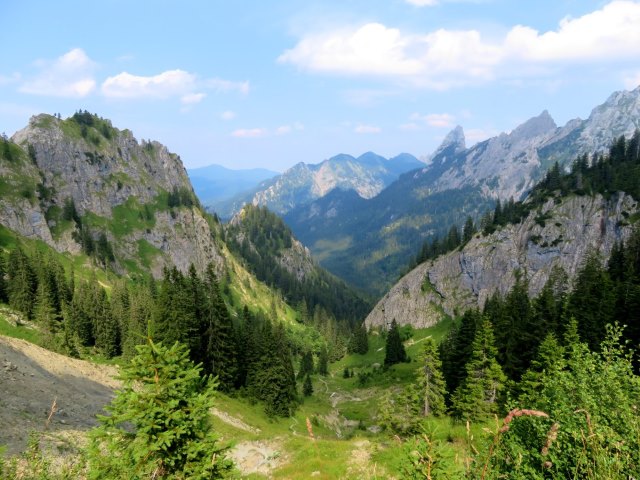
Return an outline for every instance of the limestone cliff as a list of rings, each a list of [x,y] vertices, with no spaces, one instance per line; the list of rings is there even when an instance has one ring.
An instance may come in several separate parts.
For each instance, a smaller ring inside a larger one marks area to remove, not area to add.
[[[159,277],[164,266],[173,265],[184,271],[192,263],[201,271],[212,261],[221,271],[224,260],[215,232],[218,227],[201,212],[180,158],[158,142],[146,141],[138,142],[129,130],[117,130],[108,120],[81,111],[65,121],[45,114],[31,118],[29,125],[11,137],[15,151],[11,159],[3,158],[0,162],[0,170],[5,184],[24,185],[22,194],[16,195],[6,190],[0,197],[0,223],[26,237],[40,239],[61,252],[81,253],[80,229],[95,241],[103,235],[115,254],[112,267],[123,273],[138,270],[149,271]],[[75,210],[74,222],[69,216]]]
[[[434,325],[446,314],[450,315],[475,306],[482,307],[487,298],[496,291],[506,294],[514,284],[516,270],[520,270],[529,281],[530,294],[534,296],[543,288],[554,266],[561,266],[568,274],[570,279],[574,278],[587,252],[597,250],[604,259],[608,256],[615,241],[627,238],[631,230],[626,219],[638,210],[638,203],[628,195],[621,194],[607,200],[602,197],[570,196],[557,205],[553,199],[549,199],[540,210],[531,212],[525,220],[516,225],[509,225],[488,236],[476,235],[461,251],[457,250],[420,265],[402,278],[377,304],[366,319],[367,326],[387,325],[394,319],[401,324],[411,324],[418,329]]]

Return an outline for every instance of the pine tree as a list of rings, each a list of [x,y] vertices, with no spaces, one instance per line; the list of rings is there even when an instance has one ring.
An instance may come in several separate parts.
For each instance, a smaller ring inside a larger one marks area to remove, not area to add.
[[[432,337],[427,337],[424,341],[422,363],[420,368],[417,371],[417,383],[412,390],[413,397],[419,405],[422,416],[443,415],[445,412],[445,384],[442,372],[442,366],[438,354],[436,345]]]
[[[497,353],[494,343],[493,330],[490,322],[485,320],[479,327],[474,340],[472,354],[470,359],[466,366],[466,378],[454,393],[452,400],[452,409],[455,416],[472,420],[479,420],[497,412],[498,406],[498,394],[502,389],[506,379],[496,359]]]
[[[90,478],[131,479],[154,478],[162,479],[196,478],[207,479],[224,478],[233,474],[233,463],[226,458],[227,447],[220,446],[218,437],[212,430],[210,416],[216,385],[215,381],[201,375],[201,367],[192,365],[186,346],[177,343],[169,348],[149,340],[147,344],[138,346],[138,353],[129,364],[123,366],[121,375],[124,385],[107,408],[108,416],[99,416],[101,426],[91,432],[91,444],[89,452]]]
[[[5,277],[6,271],[5,262],[5,258],[4,254],[0,251],[0,302],[7,302],[8,300],[7,285]]]
[[[304,381],[303,388],[303,395],[306,397],[310,397],[313,393],[313,387],[310,375],[308,374],[307,374]]]
[[[549,333],[539,346],[536,356],[518,384],[518,389],[522,394],[533,395],[542,389],[542,382],[545,376],[553,374],[553,372],[562,370],[564,366],[564,349],[560,344],[554,333]]]
[[[300,367],[297,376],[298,379],[301,380],[306,376],[314,372],[313,358],[310,351],[305,351],[301,358]]]
[[[37,280],[36,275],[29,259],[22,250],[18,247],[9,254],[7,265],[8,281],[8,286],[7,290],[10,306],[15,309],[25,314],[29,319],[33,318],[33,311],[35,295],[37,290]]]
[[[397,363],[406,362],[406,353],[400,335],[398,326],[394,318],[387,334],[385,349],[386,353],[385,354],[384,365],[388,367]]]
[[[319,375],[326,376],[328,375],[328,353],[326,347],[322,346],[318,355],[317,372]]]
[[[124,358],[129,359],[137,353],[136,346],[145,344],[149,332],[149,328],[153,318],[153,299],[150,290],[145,286],[140,288],[132,290],[129,300],[130,304],[129,309],[129,315],[126,322],[127,325],[125,329],[126,335],[123,336],[122,343],[122,353]]]
[[[205,273],[205,279],[204,286],[207,305],[205,309],[206,328],[204,337],[207,341],[206,348],[206,360],[207,370],[218,377],[221,390],[230,391],[236,383],[238,376],[237,350],[232,320],[220,292],[213,266],[209,265]]]

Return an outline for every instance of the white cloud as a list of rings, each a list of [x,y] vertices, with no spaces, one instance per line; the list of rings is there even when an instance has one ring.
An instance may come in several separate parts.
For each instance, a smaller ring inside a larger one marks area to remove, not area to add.
[[[102,94],[109,98],[123,99],[144,98],[157,98],[164,99],[174,97],[179,97],[183,104],[193,104],[199,102],[207,95],[200,90],[209,89],[218,92],[227,92],[235,90],[243,94],[249,93],[249,82],[234,82],[215,78],[202,80],[195,74],[179,69],[162,72],[153,76],[139,76],[124,72],[106,79],[102,84]]]
[[[233,119],[236,118],[237,114],[233,111],[228,110],[226,111],[225,111],[220,114],[220,118],[223,120],[228,121]]]
[[[263,137],[268,135],[268,130],[263,128],[253,128],[251,129],[240,129],[234,130],[230,135],[237,138],[256,138]]]
[[[215,78],[204,80],[203,84],[207,87],[219,92],[225,92],[236,91],[240,93],[245,95],[249,93],[250,89],[250,83],[247,81],[241,82],[237,82]]]
[[[294,131],[300,131],[304,130],[304,126],[303,124],[299,122],[295,122],[294,124],[290,125],[284,125],[279,127],[275,130],[275,134],[278,135],[283,135],[288,134]]]
[[[112,98],[137,98],[142,97],[165,98],[173,96],[182,96],[187,95],[195,89],[196,78],[193,74],[180,70],[170,70],[154,76],[138,76],[123,72],[115,76],[107,78],[102,85],[102,93],[106,96]]]
[[[320,33],[312,33],[302,37],[295,46],[281,54],[277,61],[294,65],[303,70],[314,72],[342,75],[372,75],[392,77],[410,85],[441,89],[504,78],[547,76],[555,68],[562,67],[571,68],[577,64],[626,60],[637,61],[640,44],[640,3],[628,0],[616,0],[595,11],[577,18],[563,18],[556,29],[542,33],[528,26],[515,25],[501,38],[475,30],[450,30],[442,29],[416,34],[389,27],[379,23],[372,23]],[[428,3],[423,0],[415,0],[416,3]]]
[[[438,114],[434,113],[425,115],[415,113],[411,115],[410,119],[414,121],[418,121],[422,122],[428,126],[432,127],[443,128],[448,128],[453,126],[455,121],[455,116],[451,115],[453,114],[445,113]]]
[[[206,94],[202,93],[191,93],[185,95],[181,97],[181,103],[182,103],[186,105],[190,105],[198,103],[203,100],[206,96]]]
[[[360,124],[355,127],[354,131],[355,133],[364,134],[376,134],[381,132],[381,128],[376,126],[367,125],[361,124]]]
[[[36,76],[28,79],[18,88],[20,92],[37,95],[61,97],[85,97],[95,89],[96,83],[92,75],[96,65],[81,48],[75,48],[52,61],[46,60],[40,60],[35,63],[40,71]]]

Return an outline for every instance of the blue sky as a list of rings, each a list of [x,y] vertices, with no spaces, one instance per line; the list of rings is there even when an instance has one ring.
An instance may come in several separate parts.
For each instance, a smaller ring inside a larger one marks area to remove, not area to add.
[[[176,1],[154,0],[51,1],[3,0],[0,4],[2,59],[0,63],[0,130],[10,135],[27,124],[29,116],[42,112],[69,115],[81,108],[111,119],[116,127],[131,129],[138,139],[156,139],[180,155],[187,168],[216,163],[232,168],[264,167],[282,171],[300,161],[315,163],[341,152],[357,155],[371,150],[388,157],[404,151],[422,157],[433,151],[452,127],[463,125],[468,145],[514,127],[547,108],[560,126],[576,116],[584,118],[613,91],[634,88],[640,84],[640,1],[539,0],[534,1],[478,0],[292,0]]]

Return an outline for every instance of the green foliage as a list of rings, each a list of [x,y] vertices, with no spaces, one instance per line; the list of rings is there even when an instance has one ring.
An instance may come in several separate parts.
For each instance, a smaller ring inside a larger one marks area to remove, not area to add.
[[[401,339],[399,329],[396,320],[394,319],[391,324],[387,335],[385,347],[385,353],[386,351],[384,362],[385,368],[395,364],[407,361],[407,358],[405,349]]]
[[[361,320],[369,311],[370,303],[343,282],[317,266],[301,277],[283,266],[283,259],[292,254],[286,251],[292,248],[295,240],[291,231],[280,218],[265,207],[246,205],[242,211],[240,222],[229,224],[226,233],[226,240],[231,250],[245,260],[247,268],[260,280],[281,291],[290,304],[303,305],[301,316],[306,317],[319,307],[340,321],[346,321],[353,324]]]
[[[435,342],[431,337],[427,337],[424,342],[420,368],[417,371],[417,382],[411,387],[411,395],[418,406],[422,416],[427,417],[433,415],[437,416],[445,414],[445,382],[442,373],[442,367]]]
[[[454,393],[452,400],[452,410],[455,417],[471,420],[482,420],[498,412],[498,395],[503,388],[506,378],[496,359],[497,351],[494,342],[493,330],[490,322],[486,320],[478,327],[472,347],[471,356],[465,367],[466,376],[463,382]]]
[[[630,354],[620,345],[621,333],[619,328],[609,326],[599,353],[589,351],[585,343],[568,345],[570,353],[567,357],[550,356],[547,347],[539,359],[540,365],[552,363],[540,375],[538,388],[524,392],[516,402],[546,413],[549,417],[521,417],[505,431],[490,461],[493,478],[499,478],[500,474],[508,473],[511,478],[547,478],[624,479],[638,476],[640,472],[640,417],[637,410],[640,403],[640,377],[634,375]]]
[[[307,374],[304,381],[303,385],[303,389],[302,391],[304,396],[307,397],[311,396],[313,393],[313,387],[310,375],[308,374]]]
[[[176,343],[171,348],[149,340],[147,344],[138,346],[138,354],[122,370],[120,377],[125,384],[107,408],[108,415],[99,417],[101,425],[90,433],[92,440],[88,455],[90,470],[89,478],[133,479],[156,478],[179,479],[203,479],[224,478],[233,474],[233,463],[225,458],[227,448],[220,445],[218,438],[211,428],[209,411],[212,407],[216,381],[201,375],[201,367],[192,365],[186,346]]]

